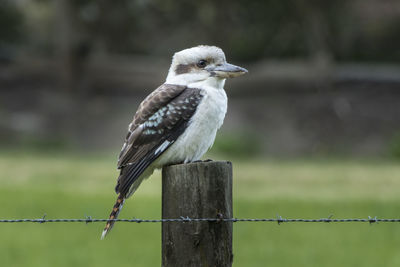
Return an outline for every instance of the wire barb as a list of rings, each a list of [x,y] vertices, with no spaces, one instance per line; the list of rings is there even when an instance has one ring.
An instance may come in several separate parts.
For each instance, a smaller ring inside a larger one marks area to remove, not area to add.
[[[378,223],[378,220],[376,215],[373,219],[371,216],[368,216],[368,219],[370,224],[374,223]]]
[[[86,218],[86,224],[93,222],[92,221],[92,217],[90,216],[85,216]]]
[[[277,222],[279,226],[282,222],[286,222],[285,221],[282,217],[283,216],[277,215]]]
[[[42,218],[38,220],[39,223],[43,223],[46,222],[46,218],[45,220],[46,214],[44,214]]]
[[[185,216],[181,216],[180,218],[182,222],[188,222],[192,221],[188,216],[184,217]]]
[[[331,223],[331,219],[333,216],[333,214],[332,214],[328,216],[329,217],[325,219],[325,222],[329,223],[330,221]]]

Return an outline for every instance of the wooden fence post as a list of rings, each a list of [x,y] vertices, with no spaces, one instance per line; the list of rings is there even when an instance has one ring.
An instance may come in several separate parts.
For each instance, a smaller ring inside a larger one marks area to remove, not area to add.
[[[163,168],[162,175],[162,219],[185,217],[194,218],[232,218],[232,163],[223,161],[200,162],[168,166]],[[221,221],[213,222],[204,221],[192,222],[162,222],[162,266],[166,267],[215,266],[231,266],[233,261],[232,246],[232,222],[225,222]]]

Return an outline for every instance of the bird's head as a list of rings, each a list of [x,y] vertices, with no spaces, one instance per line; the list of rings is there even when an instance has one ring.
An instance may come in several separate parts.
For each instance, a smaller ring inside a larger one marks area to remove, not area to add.
[[[223,83],[226,78],[231,78],[240,76],[248,72],[247,69],[227,63],[224,52],[219,47],[203,45],[186,49],[174,54],[166,82],[168,83],[177,84],[188,85],[205,81],[213,81]]]

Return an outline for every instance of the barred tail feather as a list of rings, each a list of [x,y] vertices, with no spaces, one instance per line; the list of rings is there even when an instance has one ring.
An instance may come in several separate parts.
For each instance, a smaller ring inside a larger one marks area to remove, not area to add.
[[[101,239],[104,239],[106,235],[110,232],[115,222],[114,220],[117,219],[118,215],[122,208],[125,200],[124,196],[121,194],[119,194],[117,198],[116,202],[113,208],[111,214],[110,212],[109,220],[108,220],[104,229],[101,236]]]

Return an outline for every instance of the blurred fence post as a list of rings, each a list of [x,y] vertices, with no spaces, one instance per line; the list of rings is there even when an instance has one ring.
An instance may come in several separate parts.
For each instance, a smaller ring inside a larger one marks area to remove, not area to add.
[[[194,218],[232,218],[232,164],[228,162],[203,162],[175,165],[164,167],[162,173],[162,219],[185,217]],[[203,221],[197,222],[190,221],[186,222],[162,222],[162,266],[166,267],[187,266],[231,266],[233,261],[232,246],[232,222],[214,221],[215,222]]]

